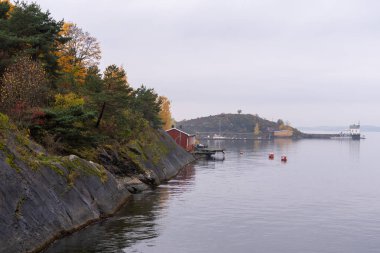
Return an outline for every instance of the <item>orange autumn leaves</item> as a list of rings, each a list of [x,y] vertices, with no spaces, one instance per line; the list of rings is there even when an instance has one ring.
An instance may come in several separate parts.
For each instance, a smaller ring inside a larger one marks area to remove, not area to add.
[[[97,66],[101,57],[101,52],[99,42],[87,32],[85,32],[74,23],[66,22],[63,26],[60,35],[71,40],[61,45],[61,49],[57,51],[58,63],[62,72],[74,78],[75,82],[79,84],[84,84],[88,69],[93,66]],[[173,121],[170,109],[170,100],[166,97],[162,96],[158,99],[162,100],[161,109],[159,115],[163,123],[162,128],[166,130],[172,127]],[[125,80],[126,84],[127,80]]]
[[[160,96],[159,100],[160,99],[162,101],[161,105],[161,109],[159,115],[163,123],[162,129],[166,130],[170,129],[173,123],[173,121],[170,109],[170,102],[168,98],[164,96]]]
[[[101,52],[99,42],[87,32],[85,32],[74,23],[64,23],[60,35],[69,39],[66,43],[62,44],[57,52],[58,59],[58,63],[63,73],[71,75],[75,80],[78,84],[83,84],[86,77],[86,70],[90,67],[98,65],[99,61],[101,58]]]

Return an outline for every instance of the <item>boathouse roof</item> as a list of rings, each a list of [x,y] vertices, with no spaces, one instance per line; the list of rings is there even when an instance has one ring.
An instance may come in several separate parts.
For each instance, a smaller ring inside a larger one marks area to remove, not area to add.
[[[165,131],[167,132],[172,131],[174,131],[172,130],[177,131],[184,134],[189,137],[197,136],[195,134],[191,134],[184,132],[184,131],[177,128],[172,128]]]

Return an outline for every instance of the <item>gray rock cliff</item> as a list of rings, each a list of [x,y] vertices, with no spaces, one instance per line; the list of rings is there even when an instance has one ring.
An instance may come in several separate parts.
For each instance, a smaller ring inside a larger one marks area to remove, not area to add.
[[[40,147],[13,129],[8,129],[0,124],[0,252],[38,252],[49,243],[66,234],[72,232],[97,220],[111,215],[127,202],[128,198],[132,193],[144,190],[149,187],[158,185],[176,175],[181,168],[194,160],[193,156],[177,146],[167,134],[162,131],[154,131],[150,134],[149,143],[136,142],[121,148],[106,148],[102,150],[100,158],[101,164],[90,162],[73,155],[65,157],[52,156],[48,154]]]

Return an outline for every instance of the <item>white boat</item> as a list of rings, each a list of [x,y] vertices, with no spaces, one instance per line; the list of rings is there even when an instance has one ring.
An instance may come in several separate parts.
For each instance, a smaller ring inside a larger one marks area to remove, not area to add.
[[[349,126],[349,129],[343,131],[338,134],[338,136],[331,137],[331,139],[339,139],[356,140],[365,139],[365,137],[360,135],[360,123],[356,124],[354,124]]]
[[[229,138],[221,135],[215,134],[214,134],[212,138],[212,139],[217,140],[222,140],[227,139]]]

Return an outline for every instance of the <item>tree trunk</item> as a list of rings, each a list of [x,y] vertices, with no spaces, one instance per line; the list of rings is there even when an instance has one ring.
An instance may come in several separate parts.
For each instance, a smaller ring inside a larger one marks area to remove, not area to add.
[[[101,112],[100,113],[98,117],[97,123],[96,124],[96,128],[99,128],[100,123],[103,116],[104,111],[106,106],[106,102],[104,102],[102,106]]]

